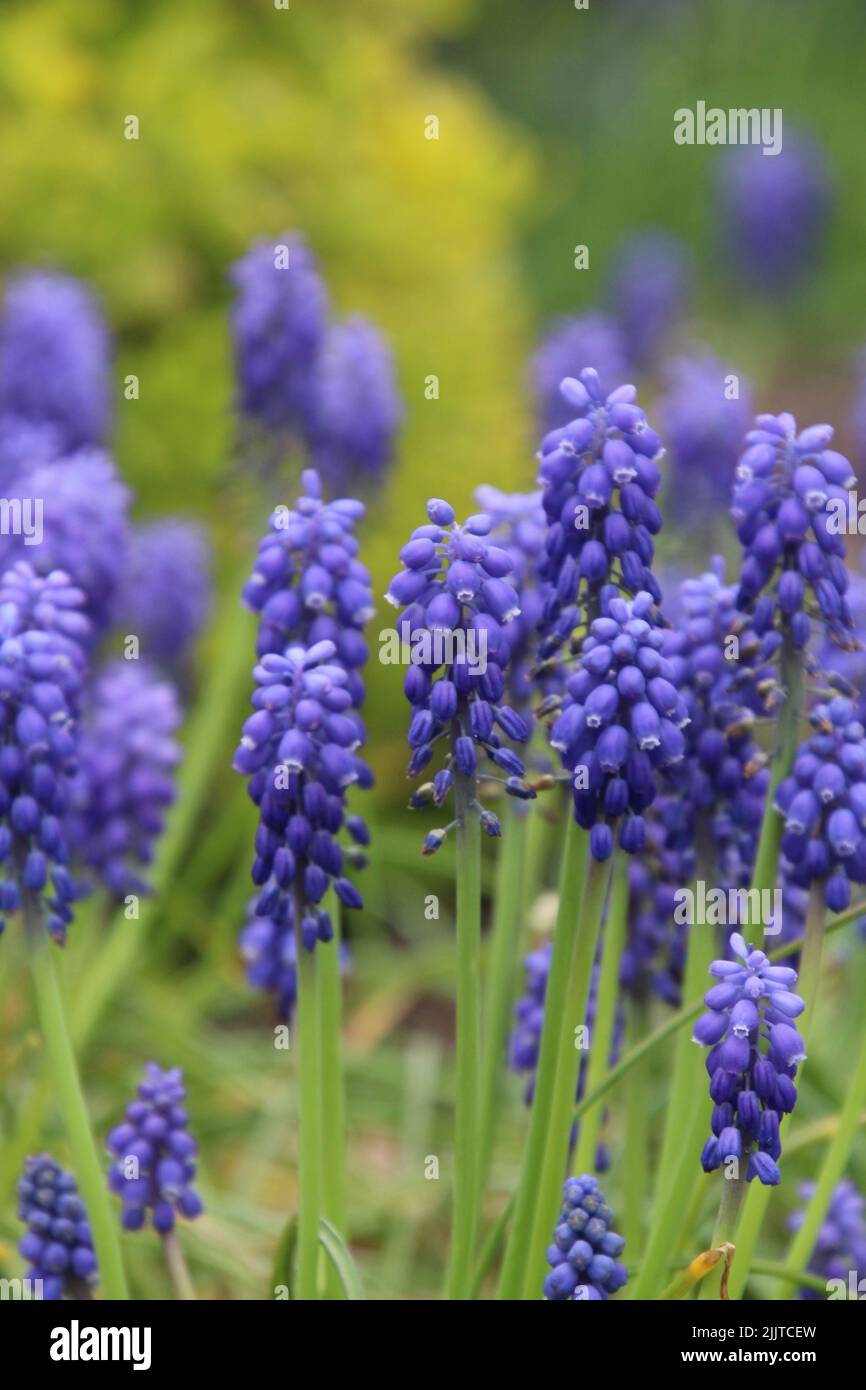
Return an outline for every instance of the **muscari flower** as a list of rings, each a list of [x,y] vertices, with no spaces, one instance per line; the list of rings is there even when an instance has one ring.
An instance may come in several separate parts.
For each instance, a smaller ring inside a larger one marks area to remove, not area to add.
[[[816,1237],[815,1246],[807,1267],[809,1271],[828,1281],[841,1280],[848,1290],[851,1285],[851,1272],[855,1289],[859,1289],[861,1280],[866,1276],[866,1203],[852,1181],[843,1178],[835,1187],[827,1212]],[[801,1211],[792,1214],[788,1224],[791,1231],[796,1232],[802,1225],[805,1213]],[[813,1288],[802,1287],[799,1292],[800,1298],[811,1300],[822,1298],[822,1294]],[[815,1183],[803,1183],[800,1188],[800,1194],[804,1202],[808,1202],[814,1193]]]
[[[283,654],[266,653],[254,669],[253,715],[246,720],[232,766],[249,779],[248,793],[260,812],[252,879],[261,891],[255,906],[256,915],[272,919],[280,929],[297,926],[304,946],[311,950],[317,940],[328,941],[334,936],[330,914],[319,905],[331,885],[345,907],[360,908],[363,900],[354,883],[344,873],[345,854],[337,836],[344,826],[359,845],[367,844],[367,829],[359,817],[346,815],[345,800],[348,787],[355,782],[364,787],[371,785],[371,774],[356,752],[366,735],[353,701],[349,676],[331,641],[320,641],[309,647],[290,645]]]
[[[204,1205],[192,1185],[195,1177],[197,1144],[188,1131],[189,1117],[182,1104],[187,1096],[180,1067],[163,1070],[151,1061],[145,1065],[144,1078],[137,1088],[137,1097],[125,1107],[125,1120],[110,1132],[107,1139],[107,1149],[114,1157],[108,1176],[108,1186],[122,1201],[122,1224],[125,1230],[134,1231],[143,1228],[149,1212],[153,1228],[163,1236],[173,1229],[177,1214],[192,1220],[202,1212]]]
[[[239,413],[269,430],[306,433],[310,425],[313,402],[311,388],[315,361],[325,335],[328,310],[328,294],[312,253],[299,233],[287,233],[274,242],[258,240],[232,268],[229,276],[235,291],[231,319]]]
[[[694,526],[695,522],[714,524],[727,507],[742,439],[751,419],[751,405],[748,387],[739,381],[735,399],[729,396],[732,378],[729,370],[710,353],[675,358],[666,365],[664,392],[657,404],[659,426],[667,448],[668,478],[665,493],[666,509],[679,520]]]
[[[561,320],[552,326],[538,347],[531,363],[531,382],[535,399],[537,420],[543,432],[563,427],[573,418],[573,411],[561,393],[560,386],[564,379],[576,377],[586,364],[592,363],[603,381],[620,381],[627,378],[630,368],[622,335],[614,319],[600,313],[590,313]]]
[[[550,657],[586,621],[597,615],[598,596],[603,586],[614,582],[630,594],[646,589],[658,603],[662,595],[652,571],[653,537],[661,528],[661,515],[654,501],[662,478],[657,461],[663,452],[659,436],[648,425],[644,413],[635,403],[635,387],[622,386],[606,395],[596,372],[589,368],[561,383],[561,390],[574,415],[569,424],[548,434],[542,442],[538,475],[548,530],[540,574],[546,585],[541,656]]]
[[[41,579],[22,561],[0,578],[0,681],[4,695],[0,711],[0,918],[20,908],[24,891],[44,909],[48,933],[62,945],[73,914],[71,905],[79,890],[68,872],[69,846],[64,820],[68,808],[77,751],[77,725],[83,693],[89,625],[82,611],[84,596],[61,571]]]
[[[737,467],[732,509],[744,555],[736,607],[749,614],[752,629],[763,642],[763,657],[770,658],[787,635],[798,650],[806,647],[816,618],[839,645],[848,646],[852,619],[846,595],[845,541],[835,526],[828,504],[847,504],[847,493],[856,483],[848,459],[829,447],[834,433],[830,425],[815,425],[799,432],[793,415],[758,415]]]
[[[509,552],[489,540],[493,519],[483,512],[458,525],[452,506],[439,498],[427,502],[428,523],[418,526],[400,553],[404,567],[391,582],[385,598],[402,611],[397,629],[412,646],[412,658],[404,682],[404,692],[413,709],[408,738],[412,752],[407,775],[417,777],[432,761],[435,743],[444,738],[449,746],[444,767],[413,797],[411,805],[442,804],[453,786],[455,774],[475,779],[480,753],[504,776],[481,770],[482,780],[502,783],[507,793],[524,800],[536,795],[524,781],[524,763],[513,750],[503,745],[502,737],[525,743],[531,734],[527,720],[506,702],[506,675],[511,653],[509,628],[520,615],[520,598],[508,579],[514,566]],[[473,807],[487,835],[500,835],[499,819],[475,800]],[[436,852],[452,825],[427,835],[425,853]]]
[[[57,273],[32,272],[16,275],[8,284],[0,317],[0,416],[11,415],[36,424],[50,425],[58,434],[58,452],[66,454],[82,446],[103,444],[111,426],[111,346],[103,315],[94,297],[85,286],[73,278]]]
[[[128,533],[129,489],[123,484],[109,455],[98,449],[83,449],[72,455],[28,468],[7,491],[7,497],[28,501],[41,509],[41,536],[36,535],[34,543],[24,532],[0,537],[0,556],[6,568],[17,560],[26,560],[39,574],[46,575],[57,569],[63,570],[86,595],[86,609],[95,637],[104,632],[114,615],[117,590],[124,564]]]
[[[715,960],[709,971],[719,982],[705,994],[706,1011],[696,1022],[692,1040],[710,1049],[706,1063],[713,1103],[712,1132],[704,1147],[700,1162],[707,1173],[730,1161],[745,1162],[747,1182],[757,1177],[763,1185],[777,1185],[781,1179],[777,1161],[781,1153],[779,1126],[782,1117],[793,1110],[797,1096],[795,1078],[798,1064],[806,1057],[802,1040],[792,1023],[806,1005],[793,990],[798,974],[792,967],[771,965],[763,951],[748,947],[740,933],[732,933],[728,943],[736,959]]]
[[[546,1253],[552,1269],[544,1281],[544,1299],[554,1301],[604,1301],[628,1282],[627,1268],[618,1259],[624,1248],[624,1239],[612,1229],[613,1215],[592,1175],[584,1175],[579,1178],[569,1178],[563,1185],[563,1202],[551,1244]]]
[[[39,421],[35,422],[20,416],[7,414],[0,417],[0,494],[9,497],[9,488],[15,486],[23,476],[36,466],[54,461],[63,454],[61,432],[50,422]]]
[[[297,999],[297,946],[291,911],[287,914],[262,915],[256,912],[254,900],[249,906],[247,920],[239,936],[239,953],[246,966],[246,980],[252,988],[273,996],[279,1017],[287,1023],[291,1019]],[[351,962],[350,954],[346,943],[341,941],[339,946],[341,975],[345,978],[349,973]]]
[[[644,591],[628,602],[613,587],[601,591],[601,614],[590,625],[576,668],[565,680],[565,695],[548,732],[551,745],[560,755],[572,781],[575,820],[590,833],[590,851],[596,860],[606,860],[613,851],[615,830],[619,826],[619,845],[628,853],[640,852],[645,842],[644,813],[656,798],[658,770],[669,767],[682,759],[686,747],[683,729],[688,720],[687,707],[673,680],[674,671],[662,653],[663,633],[658,625],[653,595]]]
[[[303,492],[292,507],[277,507],[270,520],[270,528],[260,542],[254,569],[242,592],[246,606],[261,615],[256,648],[259,657],[271,652],[281,653],[290,641],[312,646],[323,640],[332,641],[348,679],[348,687],[357,706],[364,695],[360,670],[369,655],[362,631],[374,614],[370,576],[358,558],[359,545],[353,531],[366,510],[361,502],[347,497],[324,502],[319,478],[314,470],[305,470],[301,477]]]
[[[823,152],[812,140],[786,131],[783,150],[769,158],[759,146],[744,146],[730,151],[722,164],[718,190],[719,213],[723,246],[733,266],[752,289],[767,295],[787,290],[819,263],[834,199],[833,183]]]
[[[206,621],[211,603],[210,547],[200,524],[177,517],[163,517],[132,529],[116,606],[119,624],[139,638],[141,655],[173,674],[182,673],[190,650]]]
[[[537,641],[537,630],[543,609],[543,590],[537,571],[544,548],[546,525],[541,503],[541,493],[507,493],[486,484],[475,489],[475,499],[492,521],[491,539],[506,550],[512,561],[511,579],[520,596],[520,614],[502,629],[509,652],[507,680],[511,702],[519,708],[526,706],[539,688],[532,671]]]
[[[41,1296],[44,1300],[77,1299],[89,1296],[89,1290],[97,1283],[98,1273],[90,1228],[74,1177],[65,1171],[49,1155],[26,1158],[17,1187],[19,1218],[28,1229],[19,1246],[19,1253],[28,1261],[27,1280],[41,1281]]]
[[[155,845],[164,828],[166,810],[177,796],[174,771],[181,758],[181,748],[175,736],[182,718],[176,689],[144,662],[119,660],[110,663],[95,679],[88,690],[79,736],[78,765],[71,796],[70,830],[77,853],[116,899],[150,891],[139,870],[152,864]]]
[[[619,252],[615,264],[610,290],[614,314],[622,332],[630,359],[640,368],[650,364],[672,328],[685,312],[691,292],[691,270],[685,248],[676,237],[662,231],[640,232],[628,240]]]
[[[790,881],[806,889],[815,881],[823,883],[825,903],[832,912],[843,911],[850,903],[850,882],[866,883],[866,732],[852,700],[839,696],[816,706],[809,718],[815,732],[797,752],[791,774],[780,783],[776,793],[776,808],[785,818],[781,847]]]
[[[396,437],[403,417],[403,407],[396,383],[393,359],[386,339],[372,323],[357,314],[333,325],[327,331],[316,360],[311,389],[312,400],[308,439],[311,456],[318,472],[335,492],[379,482],[393,457]]]

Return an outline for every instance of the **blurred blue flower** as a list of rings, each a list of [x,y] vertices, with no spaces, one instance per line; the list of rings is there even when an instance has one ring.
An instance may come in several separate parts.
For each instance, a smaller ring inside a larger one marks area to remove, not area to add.
[[[111,343],[100,307],[88,288],[69,276],[45,272],[19,273],[9,281],[0,313],[0,416],[13,415],[32,423],[51,425],[58,433],[58,451],[67,454],[82,446],[104,444],[111,425]]]
[[[692,289],[692,270],[687,250],[678,238],[664,231],[640,231],[618,248],[611,277],[610,294],[614,316],[620,328],[630,361],[640,368],[648,367],[663,349],[670,331],[683,316],[688,308]]]
[[[717,524],[727,511],[741,444],[751,420],[751,399],[747,384],[737,378],[733,387],[731,371],[708,352],[697,355],[679,357],[666,364],[664,391],[657,404],[659,426],[667,448],[668,472],[663,501],[669,516],[686,525],[689,533],[695,528]],[[739,393],[735,398],[728,397],[733,388]]]
[[[360,490],[382,481],[383,474],[393,458],[397,433],[403,418],[403,406],[397,387],[392,353],[382,333],[366,319],[357,314],[327,328],[313,371],[309,444],[312,462],[333,493]]]
[[[210,548],[203,528],[199,523],[169,516],[134,527],[131,531],[127,556],[116,605],[119,624],[139,638],[141,655],[174,675],[182,675],[192,647],[207,619],[211,604]]]
[[[204,1205],[194,1187],[197,1145],[189,1132],[189,1117],[183,1105],[186,1095],[180,1067],[164,1070],[150,1061],[145,1067],[144,1077],[137,1090],[137,1097],[125,1108],[125,1120],[110,1132],[107,1139],[108,1152],[115,1157],[108,1174],[109,1187],[122,1201],[122,1222],[124,1230],[133,1231],[143,1228],[149,1212],[153,1228],[162,1236],[173,1230],[177,1214],[191,1220],[201,1214]]]
[[[88,1298],[98,1279],[98,1272],[90,1228],[74,1177],[49,1156],[44,1154],[26,1159],[17,1187],[19,1218],[28,1229],[19,1246],[19,1252],[28,1262],[27,1279],[41,1282],[41,1298],[50,1301]],[[39,1296],[34,1289],[30,1296]]]

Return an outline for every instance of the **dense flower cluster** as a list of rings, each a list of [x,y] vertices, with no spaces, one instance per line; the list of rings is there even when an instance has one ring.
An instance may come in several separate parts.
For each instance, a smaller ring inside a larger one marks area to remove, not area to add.
[[[335,491],[380,479],[392,458],[403,410],[396,384],[392,353],[383,335],[372,323],[357,314],[328,328],[314,371],[310,447],[316,469]]]
[[[543,610],[543,591],[537,572],[544,545],[546,528],[540,493],[506,493],[489,485],[482,485],[475,490],[475,499],[492,521],[491,539],[508,551],[512,561],[511,578],[519,594],[521,608],[518,616],[502,630],[509,650],[507,682],[512,702],[519,707],[526,705],[538,688],[532,671],[537,645],[537,630]]]
[[[552,1268],[544,1283],[544,1298],[553,1301],[602,1301],[628,1283],[626,1266],[619,1261],[625,1242],[612,1228],[613,1216],[593,1176],[584,1175],[579,1178],[568,1178],[563,1187],[563,1202],[551,1245],[547,1249],[547,1259]]]
[[[13,416],[36,425],[50,425],[56,433],[58,452],[67,453],[85,445],[103,444],[111,424],[111,350],[108,332],[100,310],[90,291],[78,281],[60,274],[33,272],[16,276],[8,285],[0,317],[0,416]]]
[[[651,991],[674,1008],[681,1003],[681,984],[686,955],[687,927],[675,923],[675,890],[694,879],[689,851],[667,848],[668,835],[663,812],[656,816],[654,806],[647,818],[647,846],[642,856],[633,856],[628,865],[629,883],[628,934],[620,965],[620,985],[630,996],[641,998]],[[665,804],[670,798],[660,798]]]
[[[627,378],[630,367],[622,335],[615,321],[603,313],[590,313],[565,319],[554,325],[538,347],[531,364],[531,380],[536,406],[536,414],[541,430],[545,432],[565,426],[573,416],[573,411],[561,393],[560,386],[564,378],[574,378],[590,363],[603,381],[621,381]]]
[[[3,415],[0,419],[0,491],[4,497],[10,497],[10,490],[20,485],[21,480],[31,469],[57,459],[62,453],[61,433],[53,424],[46,422],[33,422],[19,416]]]
[[[623,386],[606,395],[595,370],[587,368],[576,378],[566,378],[560,386],[574,416],[567,425],[548,434],[542,442],[538,475],[548,527],[545,556],[539,571],[547,586],[543,624],[547,637],[541,648],[542,657],[553,654],[593,612],[601,588],[612,581],[631,594],[647,589],[657,602],[661,595],[652,571],[653,535],[661,529],[661,515],[654,501],[662,478],[657,460],[663,450],[658,434],[648,426],[644,413],[635,403],[635,387]]]
[[[83,596],[60,571],[42,580],[22,561],[0,578],[0,679],[3,691],[0,722],[0,919],[21,907],[21,889],[40,897],[47,911],[47,929],[57,942],[63,943],[77,890],[66,867],[69,856],[68,838],[64,823],[72,782],[76,749],[76,727],[84,684],[85,650],[90,627],[82,611]]]
[[[860,1282],[866,1275],[866,1202],[851,1180],[843,1179],[836,1185],[826,1215],[817,1235],[814,1250],[808,1264],[808,1271],[828,1281],[841,1280],[848,1296],[852,1283],[859,1296]],[[789,1221],[789,1229],[796,1232],[803,1223],[804,1211],[793,1213]],[[800,1298],[812,1300],[826,1297],[816,1290],[804,1286],[800,1291]],[[803,1183],[800,1188],[800,1194],[804,1202],[809,1202],[814,1192],[814,1183]]]
[[[843,911],[850,903],[850,882],[866,883],[866,733],[852,701],[840,696],[816,706],[809,719],[816,731],[798,751],[791,774],[777,788],[776,805],[785,818],[782,848],[792,882],[806,888],[814,881],[823,881],[825,900],[830,911]]]
[[[164,1070],[149,1062],[135,1099],[125,1109],[125,1120],[110,1132],[106,1146],[115,1159],[109,1171],[109,1187],[123,1201],[122,1224],[127,1231],[141,1230],[149,1212],[154,1229],[163,1236],[173,1229],[177,1213],[192,1220],[204,1210],[201,1199],[194,1189],[196,1143],[188,1131],[189,1116],[183,1106],[186,1096],[180,1067]]]
[[[845,646],[852,622],[846,594],[848,584],[843,536],[835,529],[827,509],[829,501],[847,503],[847,492],[856,483],[848,459],[829,447],[834,433],[830,425],[815,425],[799,432],[793,415],[758,415],[737,468],[732,511],[745,552],[736,606],[750,613],[753,630],[766,640],[765,655],[771,655],[782,634],[788,632],[795,647],[804,648],[810,639],[813,617],[822,619],[829,634]]]
[[[117,590],[124,564],[128,537],[129,490],[121,480],[110,456],[99,449],[81,449],[75,454],[29,468],[7,489],[7,497],[31,500],[41,507],[41,535],[35,544],[24,534],[3,536],[0,547],[5,567],[17,560],[26,560],[43,576],[58,568],[64,571],[84,591],[94,636],[100,635],[114,618]]]
[[[524,767],[520,757],[502,743],[499,731],[516,742],[527,742],[531,730],[525,718],[504,701],[511,644],[509,629],[522,612],[517,592],[507,578],[514,568],[511,554],[489,540],[493,519],[483,512],[458,525],[452,506],[439,498],[427,502],[428,523],[417,527],[400,554],[404,567],[392,580],[385,598],[402,611],[397,630],[412,647],[412,658],[404,682],[404,692],[413,709],[408,738],[412,753],[407,774],[418,776],[431,762],[436,741],[447,737],[450,746],[445,766],[437,774],[428,791],[438,806],[451,790],[455,772],[470,778],[477,773],[479,751],[503,774],[506,791],[522,799],[534,795],[523,781]],[[486,833],[499,835],[499,822],[493,813],[476,806]],[[426,853],[439,848],[446,831],[434,831],[426,839]],[[428,789],[422,789],[412,804],[423,804]]]
[[[768,159],[760,146],[747,145],[731,150],[722,164],[719,188],[719,217],[725,252],[744,280],[758,293],[777,293],[791,287],[818,263],[834,200],[833,182],[822,150],[810,139],[785,129],[783,149]]]
[[[254,911],[284,929],[293,921],[294,898],[303,912],[299,933],[307,949],[334,936],[329,912],[319,906],[331,884],[343,905],[356,908],[363,904],[359,891],[344,873],[344,852],[336,837],[344,824],[353,838],[365,845],[367,829],[357,816],[345,817],[345,795],[351,783],[370,786],[370,773],[356,751],[365,738],[364,726],[353,704],[348,675],[331,641],[320,641],[308,648],[290,645],[283,654],[266,653],[255,668],[254,714],[246,720],[232,766],[249,779],[249,794],[261,813],[252,878],[261,891]]]
[[[641,850],[645,842],[644,814],[656,796],[656,772],[681,760],[686,746],[683,728],[688,719],[687,706],[673,682],[674,670],[662,654],[663,632],[656,624],[653,595],[642,592],[629,602],[608,588],[601,594],[601,615],[591,623],[576,670],[566,679],[566,694],[550,729],[550,741],[572,778],[575,819],[590,834],[590,848],[595,859],[604,860],[613,852],[615,827],[620,824],[619,845],[630,854]]]
[[[692,273],[684,247],[676,238],[665,232],[655,231],[641,233],[630,239],[618,254],[611,286],[611,294],[615,315],[624,336],[631,361],[638,367],[645,367],[658,352],[668,334],[686,309],[691,293]]]
[[[297,946],[291,909],[285,914],[263,915],[256,913],[254,901],[249,907],[247,920],[239,935],[239,950],[241,958],[245,963],[247,981],[252,988],[273,996],[279,1017],[287,1022],[291,1019],[297,998]],[[340,966],[343,977],[349,973],[350,955],[345,942],[340,942]]]
[[[175,687],[143,662],[116,660],[100,673],[89,689],[80,731],[78,765],[71,797],[70,827],[76,851],[116,899],[149,891],[139,870],[152,864],[154,846],[163,829],[166,808],[172,804],[176,794],[174,771],[182,755],[175,735],[182,718]]]
[[[751,419],[751,405],[747,385],[737,378],[737,396],[729,396],[731,380],[730,370],[709,353],[676,358],[667,365],[665,391],[657,406],[659,425],[668,453],[669,466],[664,501],[667,514],[689,525],[713,525],[723,516],[728,504],[741,442]]]
[[[299,234],[284,234],[277,242],[259,241],[232,267],[230,277],[236,293],[231,313],[239,412],[268,429],[307,433],[313,408],[312,380],[315,361],[325,333],[328,310],[328,294],[311,251]]]
[[[97,1282],[97,1262],[85,1210],[72,1175],[66,1172],[49,1155],[26,1158],[17,1187],[19,1201],[18,1216],[28,1229],[19,1246],[19,1252],[28,1262],[27,1279],[41,1282],[41,1299],[55,1301],[67,1297],[77,1299],[88,1296],[88,1289]]]
[[[364,514],[364,505],[350,497],[324,502],[320,480],[314,470],[304,470],[301,480],[303,491],[292,508],[278,507],[270,519],[270,528],[260,542],[254,569],[242,592],[247,606],[261,615],[256,649],[259,657],[271,652],[281,653],[290,641],[310,646],[325,639],[334,642],[339,660],[348,673],[348,687],[357,706],[364,695],[360,670],[368,655],[362,630],[374,614],[370,576],[358,558],[359,545],[353,530]]]
[[[207,618],[211,602],[210,549],[202,527],[194,522],[175,517],[165,517],[133,528],[130,536],[128,552],[117,603],[118,619],[126,631],[138,636],[141,655],[173,674],[183,672],[186,658]]]
[[[775,1185],[781,1180],[777,1161],[781,1153],[779,1127],[781,1116],[793,1110],[797,1095],[795,1081],[797,1066],[805,1057],[803,1042],[792,1022],[805,1008],[803,1000],[792,991],[798,976],[792,967],[771,965],[763,951],[749,948],[739,933],[732,933],[729,944],[737,959],[715,960],[709,972],[720,981],[705,994],[706,1011],[696,1022],[692,1040],[710,1048],[706,1064],[710,1079],[710,1094],[713,1101],[712,1134],[705,1145],[700,1162],[707,1173],[733,1160],[747,1160],[746,1180],[758,1177],[762,1184]]]
[[[685,702],[688,715],[685,756],[673,780],[678,794],[677,801],[660,805],[660,817],[675,835],[683,829],[690,843],[701,832],[714,853],[717,881],[729,887],[745,886],[751,876],[769,780],[765,757],[754,740],[747,708],[755,679],[738,659],[750,646],[750,636],[736,607],[736,587],[726,584],[724,561],[715,556],[710,571],[684,581],[679,589],[679,618],[664,634],[663,653],[671,665],[674,681]],[[676,877],[679,882],[689,882],[693,874],[687,871]]]

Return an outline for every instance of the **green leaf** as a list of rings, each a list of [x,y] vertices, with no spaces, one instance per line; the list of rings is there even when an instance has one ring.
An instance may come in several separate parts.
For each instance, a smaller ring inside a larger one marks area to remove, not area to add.
[[[347,1300],[352,1301],[366,1299],[356,1265],[343,1239],[331,1224],[323,1218],[320,1227],[320,1241],[338,1276]]]
[[[282,1232],[276,1249],[272,1272],[272,1290],[284,1285],[288,1290],[290,1301],[294,1296],[292,1291],[294,1259],[297,1240],[297,1215],[293,1215],[287,1222]]]

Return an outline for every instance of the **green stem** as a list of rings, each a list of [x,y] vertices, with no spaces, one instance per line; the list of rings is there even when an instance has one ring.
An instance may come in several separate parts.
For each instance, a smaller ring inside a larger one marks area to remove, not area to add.
[[[505,1074],[505,1053],[514,988],[517,953],[525,914],[525,879],[528,831],[530,817],[523,808],[514,805],[505,825],[505,838],[500,842],[495,891],[492,937],[486,992],[483,1034],[478,1177],[478,1203],[482,1200],[492,1156]]]
[[[591,1031],[589,1056],[587,1062],[585,1090],[590,1093],[609,1069],[611,1049],[620,994],[619,985],[620,963],[626,940],[629,896],[628,857],[620,855],[613,876],[598,979],[594,1025]],[[574,1166],[577,1173],[590,1172],[594,1169],[603,1112],[602,1104],[596,1102],[586,1111],[580,1125]]]
[[[165,1262],[178,1300],[183,1301],[196,1301],[196,1294],[175,1229],[162,1237],[162,1245]]]
[[[676,1040],[670,1088],[665,1097],[666,1118],[648,1240],[640,1272],[630,1297],[636,1299],[650,1298],[665,1276],[665,1265],[673,1249],[682,1214],[682,1193],[687,1187],[700,1149],[701,1137],[708,1124],[705,1106],[695,1104],[694,1097],[701,1094],[703,1084],[705,1053],[692,1042],[689,1032],[682,1028]],[[693,922],[689,930],[688,949],[683,986],[684,998],[693,998],[708,988],[710,964],[715,955],[715,934],[704,922]]]
[[[523,1299],[540,1299],[546,1265],[545,1254],[560,1204],[571,1140],[571,1130],[581,1055],[578,1040],[586,1021],[592,973],[611,870],[610,861],[602,863],[591,858],[588,863],[577,933],[569,973],[566,995],[567,1004],[562,1014],[556,1049],[556,1066],[548,1126],[537,1190],[532,1236],[524,1273]]]
[[[866,1101],[866,1031],[864,1031],[859,1057],[839,1119],[838,1128],[826,1151],[813,1194],[807,1205],[802,1225],[793,1240],[784,1266],[791,1276],[811,1259],[819,1229],[828,1210],[835,1186],[844,1174],[861,1122],[861,1112]],[[866,991],[861,991],[859,1016],[866,1019]],[[784,1292],[777,1292],[776,1297],[784,1297]]]
[[[561,1029],[568,999],[569,973],[579,922],[583,876],[588,848],[588,834],[579,828],[570,812],[567,821],[560,871],[558,912],[545,997],[544,1018],[528,1132],[498,1294],[500,1301],[520,1298],[533,1229],[537,1187],[548,1137]],[[572,1040],[568,1050],[574,1051]]]
[[[54,956],[55,948],[44,926],[41,909],[33,894],[24,891],[23,913],[38,1012],[50,1070],[63,1116],[79,1189],[91,1227],[102,1285],[107,1299],[126,1300],[128,1296],[117,1225],[111,1208],[105,1174],[100,1163],[90,1126],[84,1097],[69,1034]]]
[[[797,990],[807,1006],[798,1025],[807,1052],[814,1019],[825,929],[825,909],[822,884],[814,883],[811,889]],[[745,1208],[737,1240],[737,1255],[732,1268],[729,1284],[731,1298],[742,1297],[768,1205],[772,1188],[753,1181]],[[802,1078],[803,1063],[800,1068],[798,1080]]]
[[[712,1239],[712,1248],[717,1248],[724,1243],[736,1244],[737,1229],[741,1213],[750,1187],[744,1177],[729,1178],[723,1175],[723,1191]],[[721,1297],[721,1283],[724,1265],[720,1264],[710,1271],[702,1282],[699,1296],[702,1301],[717,1300]]]
[[[300,893],[296,891],[294,908],[297,970],[296,1033],[297,1040],[296,1057],[298,1100],[298,1202],[297,1293],[298,1300],[316,1300],[318,1292],[319,1237],[321,1210],[321,1114],[319,1032],[316,969],[318,952],[328,948],[321,945],[309,952],[301,943],[303,903]]]
[[[334,927],[334,939],[317,948],[316,975],[321,1081],[321,1134],[322,1214],[346,1239],[346,1146],[345,1097],[342,1052],[342,982],[340,964],[340,917],[339,902],[333,893],[326,905]],[[328,1261],[326,1282],[329,1298],[342,1298],[342,1289],[334,1267]]]
[[[786,635],[782,647],[780,663],[780,676],[785,695],[778,723],[777,745],[772,759],[771,776],[753,873],[751,887],[760,890],[772,891],[776,887],[783,819],[775,807],[775,799],[778,786],[790,773],[796,754],[798,743],[798,724],[803,686],[801,655],[792,645],[790,637]]]
[[[460,1301],[469,1297],[478,1213],[478,1185],[477,1181],[480,1085],[481,1023],[480,947],[481,871],[480,823],[474,805],[476,790],[475,776],[468,777],[456,771],[454,787],[457,818],[456,915],[457,967],[455,1161],[452,1242],[447,1284],[447,1298]]]
[[[625,1129],[627,1140],[622,1158],[623,1168],[623,1216],[622,1233],[631,1258],[637,1257],[643,1246],[643,1233],[647,1202],[649,1138],[648,1085],[648,1069],[643,1061],[629,1070],[625,1085]],[[645,1000],[631,1002],[627,1036],[632,1044],[647,1035],[647,1010]]]

